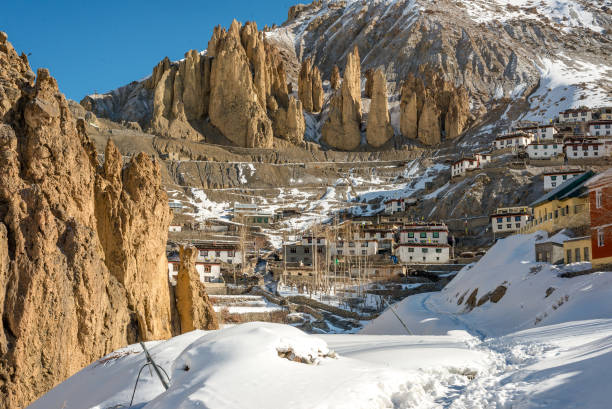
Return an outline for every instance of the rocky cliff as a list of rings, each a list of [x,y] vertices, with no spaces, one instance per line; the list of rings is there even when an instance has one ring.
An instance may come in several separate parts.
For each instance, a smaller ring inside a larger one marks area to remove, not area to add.
[[[0,316],[0,409],[22,407],[86,365],[110,351],[136,341],[166,338],[172,335],[170,320],[170,297],[165,250],[170,215],[167,197],[161,186],[159,165],[144,154],[136,155],[125,163],[112,143],[108,143],[103,164],[98,163],[97,154],[85,131],[85,122],[73,118],[66,100],[47,70],[41,68],[35,77],[25,57],[17,55],[4,34],[0,34]]]
[[[334,93],[331,100],[328,117],[322,128],[322,140],[328,145],[335,148],[343,150],[353,150],[360,146],[361,140],[361,69],[359,52],[356,46],[352,53],[348,56],[344,74],[344,78],[339,90]]]

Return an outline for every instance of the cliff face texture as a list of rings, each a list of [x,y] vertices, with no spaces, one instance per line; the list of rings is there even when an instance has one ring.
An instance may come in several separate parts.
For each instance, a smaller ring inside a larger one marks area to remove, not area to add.
[[[436,75],[429,74],[429,70],[421,69],[427,73],[425,82],[421,77],[417,78],[410,74],[403,83],[401,89],[400,120],[400,129],[403,136],[409,139],[417,139],[425,145],[435,145],[440,143],[443,135],[448,139],[453,139],[464,131],[471,117],[467,92],[464,88],[454,86]]]
[[[80,104],[98,115],[117,121],[138,121],[142,127],[153,134],[192,141],[206,141],[207,119],[232,144],[242,147],[272,148],[274,137],[302,142],[305,128],[302,107],[298,111],[296,102],[290,102],[287,76],[283,58],[275,46],[266,40],[255,23],[249,22],[243,26],[235,20],[228,30],[216,26],[205,53],[190,50],[182,61],[173,63],[166,58],[155,67],[151,76],[142,82],[134,83],[104,95],[92,95],[85,98]],[[307,108],[320,110],[323,97],[318,69],[314,68],[311,82],[311,100]]]
[[[361,139],[361,69],[359,52],[356,46],[347,59],[343,80],[339,90],[333,95],[331,100],[328,119],[324,124],[322,128],[322,139],[328,145],[335,148],[343,150],[354,150],[360,145]]]
[[[193,247],[184,247],[180,246],[180,262],[176,288],[176,300],[177,308],[180,320],[181,333],[191,332],[195,329],[214,330],[219,329],[219,325],[216,314],[210,302],[204,285],[200,280],[196,269],[197,249]]]
[[[0,408],[22,407],[89,363],[110,351],[140,339],[164,338],[170,335],[167,267],[164,250],[170,216],[165,193],[161,190],[158,167],[145,155],[136,156],[124,167],[112,144],[108,146],[105,165],[98,165],[96,152],[85,133],[83,122],[74,120],[65,99],[47,70],[40,69],[35,82],[25,57],[19,57],[2,32],[0,42],[0,315]]]
[[[368,78],[371,84],[370,94],[372,99],[368,119],[366,136],[368,144],[374,147],[380,147],[393,137],[394,132],[390,122],[388,107],[387,92],[387,85],[384,72],[380,69],[370,74]]]

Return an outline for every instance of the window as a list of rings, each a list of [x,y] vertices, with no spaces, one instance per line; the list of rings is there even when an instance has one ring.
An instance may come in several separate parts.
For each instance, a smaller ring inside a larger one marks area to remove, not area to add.
[[[409,232],[408,235],[409,238],[414,238],[414,232]]]
[[[558,210],[555,210],[554,213],[554,217],[555,219],[558,218]]]
[[[310,253],[310,249],[309,247],[305,247],[304,250],[304,254],[308,254]]]
[[[499,217],[498,216],[497,221],[498,223],[502,223],[503,222],[503,218]]]
[[[557,179],[557,176],[551,176],[551,180],[554,181]]]
[[[362,243],[362,247],[368,247],[368,242],[367,241]]]
[[[510,222],[512,220],[511,217],[507,217],[506,220],[508,222]]]
[[[581,260],[581,253],[579,248],[576,248],[575,251],[575,260],[576,262],[580,262]]]
[[[208,255],[208,251],[206,250],[200,250],[200,256],[203,257],[207,257]]]
[[[567,179],[567,175],[563,175],[562,179],[565,180]]]
[[[422,232],[421,234],[420,232],[420,238],[425,238],[427,237],[427,233],[426,232]]]
[[[503,228],[504,227],[500,224],[498,224],[497,227],[498,230],[502,230]]]
[[[438,253],[442,253],[442,249],[439,249],[439,248],[435,250],[437,254]]]
[[[601,190],[597,190],[596,193],[596,208],[598,208],[598,209],[602,207],[602,192]]]
[[[366,250],[362,250],[361,254],[364,255],[366,255]]]
[[[353,242],[349,242],[349,247],[355,247],[355,243]]]
[[[228,257],[233,257],[235,256],[235,252],[234,250],[230,250],[229,252],[228,250]]]
[[[343,250],[341,249],[340,248],[337,252],[338,255],[342,255],[343,254]]]
[[[433,232],[433,237],[435,238],[439,238],[439,232]]]
[[[216,257],[221,257],[221,251],[216,251]]]
[[[177,272],[179,269],[179,264],[177,263],[172,263],[172,270],[173,272]]]
[[[510,229],[511,227],[512,229],[512,225],[511,224],[507,224],[506,227]]]
[[[584,261],[589,261],[590,259],[589,249],[588,247],[584,247]]]
[[[295,254],[297,251],[296,247],[291,247],[290,249],[290,253]]]
[[[515,221],[520,222],[521,218],[520,216],[515,216]]]
[[[598,247],[603,247],[605,246],[604,237],[604,231],[602,230],[598,230]]]
[[[355,251],[354,250],[350,250],[350,254],[353,255],[355,255]]]
[[[409,253],[413,253],[414,252],[414,248],[409,247],[408,250]]]
[[[572,262],[572,255],[571,250],[567,250],[566,254],[567,262],[568,264]]]
[[[552,182],[551,186],[554,187],[556,187],[556,182]]]
[[[520,228],[520,224],[518,223],[515,225],[517,229]]]
[[[428,253],[428,248],[422,248],[422,253]]]

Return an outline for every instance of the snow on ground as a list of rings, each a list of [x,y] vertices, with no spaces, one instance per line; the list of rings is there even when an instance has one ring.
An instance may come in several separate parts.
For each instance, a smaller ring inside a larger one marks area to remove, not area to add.
[[[530,96],[531,110],[520,119],[537,121],[547,123],[562,111],[583,106],[597,107],[609,104],[610,98],[601,84],[607,82],[612,69],[606,65],[599,65],[579,60],[559,52],[555,59],[543,57],[540,58],[540,62],[535,63],[541,74],[540,85],[535,93]]]
[[[218,312],[226,309],[231,314],[237,314],[260,313],[270,312],[284,310],[284,308],[278,305],[271,303],[261,296],[229,295],[211,295],[210,297],[214,310]]]
[[[591,12],[586,9],[579,1],[571,0],[540,0],[536,1],[530,0],[465,0],[466,9],[471,18],[478,23],[496,20],[503,22],[518,19],[523,20],[530,19],[537,20],[545,24],[553,24],[561,27],[563,31],[568,32],[577,28],[586,29],[601,33],[605,30],[598,23]],[[592,6],[602,6],[606,0],[591,0]]]
[[[410,330],[417,334],[443,334],[450,329],[468,329],[473,333],[483,336],[498,336],[535,327],[563,322],[589,319],[612,318],[612,302],[609,297],[612,287],[612,273],[604,272],[582,275],[572,278],[560,278],[559,273],[591,269],[590,263],[575,263],[568,266],[557,266],[535,261],[534,243],[547,235],[544,231],[527,235],[514,235],[498,241],[481,260],[462,269],[457,275],[441,292],[422,294],[409,297],[392,307],[406,323]],[[401,334],[405,332],[391,311],[387,311],[366,326],[362,332],[368,334]],[[488,301],[472,310],[465,304],[471,294],[478,289],[475,299],[479,300],[501,286],[506,287],[506,292],[497,303]]]

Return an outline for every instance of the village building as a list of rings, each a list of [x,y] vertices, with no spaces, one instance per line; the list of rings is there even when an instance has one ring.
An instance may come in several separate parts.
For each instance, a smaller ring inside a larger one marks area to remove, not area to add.
[[[330,254],[333,256],[373,256],[378,254],[378,244],[377,240],[338,240],[330,243]]]
[[[542,262],[552,264],[563,264],[564,260],[564,248],[563,244],[553,240],[544,240],[535,244],[536,262]]]
[[[525,227],[521,229],[521,233],[531,233],[540,230],[551,232],[559,231],[564,228],[572,228],[588,226],[590,221],[588,191],[585,184],[594,174],[591,170],[572,178],[544,195],[535,201],[530,205],[533,209],[533,218]]]
[[[612,120],[612,107],[603,107],[598,109],[599,113],[599,120]]]
[[[451,168],[451,177],[457,177],[465,174],[467,171],[477,169],[482,169],[486,164],[491,162],[491,154],[475,154],[474,157],[465,157],[458,160],[452,163]]]
[[[590,208],[590,229],[591,233],[592,265],[597,266],[607,264],[612,264],[612,168],[592,178],[585,184],[588,189]]]
[[[513,132],[511,133],[503,134],[499,136],[494,140],[493,145],[494,149],[514,148],[515,149],[522,147],[525,147],[533,141],[534,135],[530,133],[520,132]]]
[[[443,224],[435,224],[418,224],[406,225],[400,230],[399,239],[399,244],[410,244],[414,243],[427,244],[448,244],[448,239],[449,231],[447,226]]]
[[[590,261],[591,253],[591,240],[590,235],[586,237],[580,237],[567,240],[563,242],[564,263],[568,264],[580,262],[586,262]]]
[[[273,224],[275,219],[274,214],[270,213],[259,212],[257,213],[249,214],[245,214],[241,216],[241,221],[245,224],[251,226],[255,226],[268,227]]]
[[[554,140],[558,132],[556,126],[552,124],[546,125],[539,125],[518,127],[514,128],[515,131],[528,133],[533,134],[536,141],[545,140]]]
[[[502,234],[515,232],[526,226],[531,218],[531,210],[527,207],[507,207],[503,208],[497,208],[496,212],[490,215],[490,221],[493,234]]]
[[[198,272],[199,278],[202,283],[219,283],[223,282],[221,274],[221,264],[214,262],[204,262],[196,261],[196,271]],[[168,267],[169,279],[172,285],[176,285],[176,280],[179,272],[180,264],[179,254],[175,252],[168,256]]]
[[[593,138],[568,138],[564,143],[564,148],[566,156],[569,159],[597,158],[609,155],[609,146],[612,146],[612,143],[608,146],[601,140]]]
[[[385,201],[384,202],[385,208],[384,212],[385,214],[390,215],[399,212],[403,212],[405,209],[404,200],[402,199],[389,199]]]
[[[169,208],[175,213],[182,213],[184,208],[183,204],[179,202],[175,201],[170,201],[169,204]]]
[[[181,232],[182,230],[182,226],[180,225],[175,224],[171,224],[169,227],[169,232]]]
[[[582,122],[587,122],[593,120],[593,110],[586,108],[581,108],[577,109],[570,109],[559,113],[558,121],[561,123]]]
[[[558,156],[563,155],[564,150],[564,146],[561,142],[551,141],[542,141],[540,142],[533,142],[527,146],[527,153],[530,159],[545,159],[554,158]]]
[[[211,243],[199,243],[195,245],[198,250],[197,262],[221,262],[231,264],[242,264],[242,254],[238,243],[231,243],[213,242]]]
[[[392,252],[394,241],[395,243],[395,234],[393,230],[388,228],[370,228],[366,227],[360,231],[354,233],[354,240],[376,240],[378,244],[378,253],[383,254]]]
[[[433,243],[429,244],[417,242],[409,242],[405,243],[400,243],[395,250],[395,254],[402,263],[435,264],[445,264],[449,262],[450,258],[450,246],[445,243]]]
[[[595,121],[591,121],[589,124],[589,135],[596,137],[608,137],[612,136],[612,120],[599,120]]]
[[[549,191],[555,188],[563,183],[568,180],[580,174],[584,173],[584,171],[579,169],[573,170],[561,170],[543,173],[544,185],[544,191]]]

